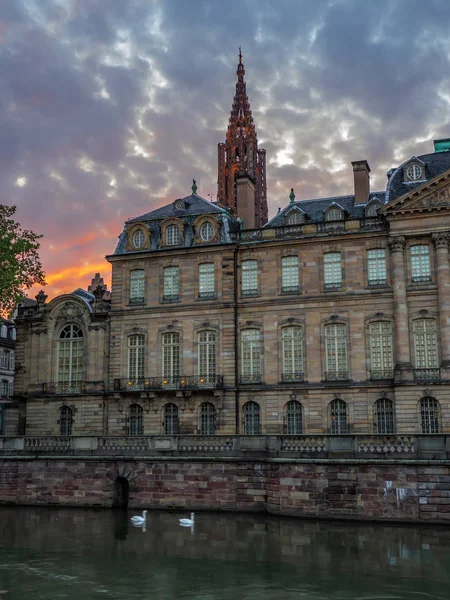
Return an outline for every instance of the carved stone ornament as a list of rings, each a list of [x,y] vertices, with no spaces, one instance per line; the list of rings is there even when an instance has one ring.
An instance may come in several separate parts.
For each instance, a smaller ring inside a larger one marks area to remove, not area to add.
[[[81,308],[77,305],[71,302],[67,302],[62,305],[59,311],[57,317],[57,322],[66,321],[71,321],[75,319],[81,319],[83,314]]]
[[[448,249],[449,239],[449,233],[447,232],[438,232],[432,234],[432,239],[434,244],[436,248],[444,248]]]
[[[429,195],[419,199],[415,204],[413,208],[428,208],[438,206],[450,206],[450,187],[446,186]]]
[[[375,317],[378,318],[382,318],[384,315],[384,313],[382,312],[377,312],[376,314],[375,312]]]
[[[388,238],[388,245],[391,253],[398,252],[404,252],[405,246],[405,237],[403,236],[392,236]]]

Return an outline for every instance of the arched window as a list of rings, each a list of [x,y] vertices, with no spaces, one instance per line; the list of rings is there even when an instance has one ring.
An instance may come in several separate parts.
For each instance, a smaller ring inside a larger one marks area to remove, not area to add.
[[[327,380],[344,380],[348,379],[347,348],[347,333],[345,324],[330,324],[325,327],[325,339],[326,361],[326,371],[325,375]]]
[[[72,435],[73,412],[71,408],[67,406],[63,406],[60,410],[60,436],[68,436]]]
[[[167,227],[166,234],[166,244],[169,245],[178,245],[180,242],[180,236],[179,227],[176,225],[172,224]]]
[[[303,350],[303,332],[302,327],[296,326],[284,327],[282,330],[282,344],[283,362],[282,381],[303,381],[304,377]]]
[[[164,412],[163,427],[164,435],[179,435],[179,418],[178,407],[172,403],[167,403],[164,408]]]
[[[395,434],[394,407],[392,401],[386,398],[381,398],[375,402],[374,419],[374,425],[375,433],[380,434]]]
[[[132,404],[129,408],[129,435],[135,436],[144,434],[143,423],[143,410],[141,406],[137,404]]]
[[[285,433],[289,435],[297,435],[302,434],[302,405],[299,401],[292,400],[287,403],[285,409]]]
[[[250,401],[243,406],[244,412],[244,435],[260,435],[260,406],[256,402]]]
[[[83,333],[80,327],[74,324],[69,324],[62,329],[59,335],[57,346],[57,370],[56,379],[58,383],[58,391],[67,391],[68,389],[77,388],[81,389],[83,376],[83,362],[84,346]]]
[[[260,331],[256,329],[249,329],[241,331],[241,383],[259,383],[261,380],[261,366]]]
[[[133,383],[137,383],[139,379],[144,377],[144,361],[145,339],[144,335],[133,335],[128,337],[128,377]]]
[[[369,325],[370,348],[371,358],[371,379],[384,379],[393,377],[393,352],[391,322],[374,322]]]
[[[424,434],[440,434],[440,407],[438,401],[432,397],[425,397],[420,400],[421,426],[421,432]]]
[[[164,333],[162,337],[163,353],[163,363],[162,367],[163,373],[163,377],[165,381],[165,385],[177,385],[180,374],[180,334],[176,332]]]
[[[290,213],[287,218],[287,224],[290,225],[302,224],[304,221],[304,215],[297,211],[293,211],[295,212]]]
[[[334,399],[330,404],[330,434],[348,434],[347,409],[347,405],[343,400],[339,399]]]
[[[207,384],[214,383],[216,374],[216,334],[211,331],[202,331],[198,333],[198,375],[200,384]]]
[[[200,435],[214,435],[216,431],[216,409],[214,405],[210,402],[206,402],[201,404],[200,409]]]
[[[325,220],[328,221],[335,221],[342,220],[344,217],[343,211],[339,208],[337,207],[333,207],[329,209],[328,209],[325,216]]]

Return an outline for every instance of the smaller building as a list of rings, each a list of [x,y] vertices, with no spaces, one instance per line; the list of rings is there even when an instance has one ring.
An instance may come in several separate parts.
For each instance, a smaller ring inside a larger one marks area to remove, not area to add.
[[[18,410],[12,399],[14,391],[15,346],[16,340],[16,329],[13,321],[0,318],[0,435],[8,434],[9,424],[14,423],[12,434],[16,433]]]

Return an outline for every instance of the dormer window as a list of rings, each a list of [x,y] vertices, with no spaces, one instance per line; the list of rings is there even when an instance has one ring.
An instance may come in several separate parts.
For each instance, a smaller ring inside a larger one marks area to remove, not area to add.
[[[378,202],[372,202],[366,207],[365,212],[365,216],[368,217],[374,217],[378,216],[379,211],[382,205]]]
[[[169,245],[178,245],[180,242],[180,234],[179,229],[177,225],[170,225],[167,227],[166,234],[166,244]]]
[[[145,234],[143,230],[141,229],[137,229],[133,235],[133,244],[136,249],[138,249],[145,245]]]
[[[344,215],[343,210],[338,207],[333,207],[329,209],[328,210],[325,215],[325,220],[328,221],[337,221],[342,220],[344,219]]]
[[[411,181],[415,181],[419,180],[423,178],[423,168],[420,164],[413,163],[407,167],[406,172],[407,179]]]
[[[201,226],[200,231],[200,235],[202,240],[205,241],[210,241],[212,238],[214,234],[214,229],[213,224],[209,221],[207,221]]]
[[[293,211],[295,212],[290,213],[287,218],[287,224],[289,225],[293,225],[300,224],[304,222],[304,215],[297,211]]]
[[[185,204],[183,200],[181,199],[179,199],[174,202],[174,208],[177,210],[184,210],[185,208]]]

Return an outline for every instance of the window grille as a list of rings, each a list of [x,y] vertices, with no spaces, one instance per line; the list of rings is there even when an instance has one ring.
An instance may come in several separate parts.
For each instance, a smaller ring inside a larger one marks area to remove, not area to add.
[[[244,405],[244,435],[260,435],[260,406],[256,402],[250,401]]]
[[[207,241],[211,240],[214,234],[214,229],[213,225],[210,221],[206,221],[201,227],[200,231],[201,237],[203,241]]]
[[[418,283],[431,281],[430,259],[429,252],[429,245],[418,245],[416,246],[411,246],[410,250],[411,256],[411,276],[412,282]]]
[[[128,337],[128,378],[132,380],[137,380],[144,377],[144,359],[145,339],[145,335],[133,335]]]
[[[381,206],[378,202],[375,202],[366,207],[365,216],[368,217],[373,217],[377,216]]]
[[[1,380],[0,383],[0,397],[4,398],[8,396],[8,380]]]
[[[330,433],[339,435],[348,433],[347,412],[347,406],[344,401],[339,399],[334,399],[330,404],[330,416],[331,420]]]
[[[290,225],[302,224],[304,221],[304,215],[297,211],[295,211],[290,214],[289,215],[287,219],[287,224]]]
[[[375,322],[370,324],[369,329],[371,360],[371,375],[372,379],[384,379],[393,377],[393,351],[391,322]]]
[[[63,406],[60,410],[60,436],[71,436],[72,434],[73,413],[71,408],[67,406]]]
[[[241,381],[244,383],[259,382],[261,378],[261,366],[260,343],[260,332],[256,329],[249,329],[241,331]]]
[[[143,421],[143,410],[141,406],[137,404],[132,404],[129,409],[129,435],[135,436],[144,434]]]
[[[215,282],[214,263],[204,263],[199,265],[199,297],[215,297]]]
[[[130,303],[139,303],[144,301],[144,294],[145,276],[145,271],[140,269],[131,271],[130,278]]]
[[[416,369],[433,369],[438,368],[437,343],[436,324],[434,319],[418,319],[413,321],[413,329],[415,353],[415,365]]]
[[[347,379],[348,374],[347,355],[347,333],[345,324],[329,324],[325,328],[326,369],[327,367],[326,379],[332,380],[339,379]]]
[[[386,254],[385,249],[373,249],[368,251],[367,255],[368,271],[368,285],[383,285],[387,283],[386,258]]]
[[[286,292],[291,291],[295,291],[299,289],[299,273],[298,256],[290,256],[282,258],[282,291]]]
[[[179,295],[179,270],[178,266],[172,266],[164,268],[164,289],[163,296],[165,300],[174,300],[178,299]]]
[[[216,409],[214,405],[210,402],[206,402],[201,404],[200,409],[200,435],[214,435],[216,431]]]
[[[199,380],[203,379],[205,383],[214,382],[216,374],[216,333],[209,331],[203,331],[198,333],[198,370]]]
[[[64,327],[61,332],[57,344],[57,373],[56,380],[59,382],[69,382],[81,381],[83,377],[84,343],[82,330],[76,324],[71,324]]]
[[[179,378],[180,372],[180,337],[179,333],[174,332],[172,333],[166,333],[162,335],[163,355],[163,377],[167,379],[169,383],[174,379]]]
[[[137,229],[133,236],[133,244],[136,248],[140,248],[144,245],[145,241],[145,235],[143,230],[141,229]]]
[[[326,212],[325,219],[327,221],[335,221],[342,220],[344,215],[342,210],[336,207],[330,209]]]
[[[164,435],[179,435],[179,424],[178,407],[172,403],[167,403],[164,408],[164,418],[163,425]]]
[[[298,435],[302,434],[302,406],[300,402],[293,400],[286,403],[285,426],[285,433],[288,435]]]
[[[167,226],[166,235],[166,244],[169,245],[178,245],[180,242],[180,234],[179,227],[176,225],[172,225]]]
[[[241,285],[242,291],[242,295],[251,295],[258,294],[258,268],[256,260],[246,260],[241,263],[242,273],[242,280]]]
[[[282,329],[283,370],[282,375],[282,381],[290,381],[303,380],[304,369],[303,362],[303,331],[301,327],[297,326],[287,327]]]
[[[0,350],[0,368],[7,369],[9,369],[10,357],[10,352],[5,350]]]
[[[430,397],[425,397],[420,400],[421,422],[421,431],[425,434],[440,434],[440,409],[438,401],[434,398]]]
[[[375,404],[375,418],[374,423],[376,434],[394,434],[395,432],[394,409],[393,402],[386,398],[380,398]]]
[[[14,390],[14,383],[11,379],[9,382],[8,380],[8,395],[9,397],[13,396]]]
[[[342,279],[341,256],[340,252],[329,252],[324,255],[324,278],[325,288],[340,288],[342,285]]]

